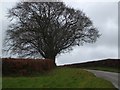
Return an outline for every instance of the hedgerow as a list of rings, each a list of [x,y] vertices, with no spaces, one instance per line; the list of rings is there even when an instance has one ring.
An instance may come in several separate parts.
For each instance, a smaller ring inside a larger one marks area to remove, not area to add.
[[[29,75],[33,73],[42,73],[48,71],[49,71],[55,67],[54,61],[49,59],[19,59],[9,58],[6,58],[2,59],[2,74],[5,75],[17,74],[18,75]]]

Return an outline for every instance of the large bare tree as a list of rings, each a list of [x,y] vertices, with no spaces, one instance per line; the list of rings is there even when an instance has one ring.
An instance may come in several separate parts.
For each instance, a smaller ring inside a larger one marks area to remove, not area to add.
[[[13,8],[9,10],[9,15],[7,16],[11,19],[11,23],[8,30],[7,29],[6,44],[8,48],[9,46],[8,51],[12,52],[12,54],[16,54],[22,57],[25,57],[30,56],[28,57],[37,56],[42,56],[42,57],[51,59],[55,60],[55,57],[59,54],[67,51],[72,50],[73,46],[79,45],[83,45],[85,43],[94,43],[100,35],[98,30],[94,27],[92,21],[81,11],[67,6],[62,2],[20,2]]]

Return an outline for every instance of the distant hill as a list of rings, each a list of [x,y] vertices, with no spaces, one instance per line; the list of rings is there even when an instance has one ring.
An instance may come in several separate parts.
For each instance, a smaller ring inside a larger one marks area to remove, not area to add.
[[[107,67],[116,68],[120,68],[120,59],[105,59],[103,60],[93,61],[81,63],[76,63],[72,64],[64,65],[64,67],[74,67],[78,68],[87,67]]]

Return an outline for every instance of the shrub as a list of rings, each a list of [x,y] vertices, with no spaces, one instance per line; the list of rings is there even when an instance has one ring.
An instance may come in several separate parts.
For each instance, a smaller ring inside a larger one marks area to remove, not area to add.
[[[18,75],[28,75],[34,73],[40,73],[48,71],[54,68],[55,66],[54,61],[49,59],[19,59],[9,58],[6,58],[2,59],[2,69],[3,75],[20,74]]]

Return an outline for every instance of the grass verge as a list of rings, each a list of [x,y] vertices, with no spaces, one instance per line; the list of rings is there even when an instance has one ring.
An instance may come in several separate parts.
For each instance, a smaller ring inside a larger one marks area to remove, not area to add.
[[[26,77],[21,76],[13,77],[7,77],[3,76],[3,80],[1,81],[3,81],[2,86],[3,84],[3,88],[114,88],[114,87],[110,82],[103,79],[97,77],[91,73],[87,71],[77,68],[56,68],[56,69],[46,74],[39,75]]]

